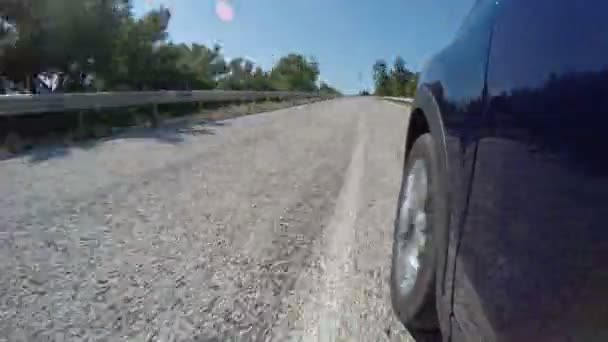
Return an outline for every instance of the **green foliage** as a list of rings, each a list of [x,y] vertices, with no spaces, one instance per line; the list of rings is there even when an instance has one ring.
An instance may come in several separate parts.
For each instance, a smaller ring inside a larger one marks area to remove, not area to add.
[[[321,82],[319,88],[320,93],[324,95],[336,96],[340,96],[341,94],[338,90],[330,86],[325,82]]]
[[[112,53],[112,44],[120,26],[119,24],[120,16],[124,14],[124,0],[62,0],[58,1],[32,0],[19,1],[1,0],[3,3],[0,8],[7,9],[1,13],[3,23],[10,25],[16,30],[16,42],[4,50],[1,73],[16,81],[28,80],[34,75],[42,71],[59,70],[67,74],[79,75],[83,73],[93,73],[100,66],[109,63]]]
[[[314,60],[310,60],[299,54],[290,54],[281,58],[272,70],[270,74],[271,82],[277,90],[316,91],[317,87],[316,83],[319,75],[319,70],[318,63]]]
[[[248,60],[239,57],[226,62],[219,46],[209,47],[199,44],[174,44],[168,41],[167,27],[172,15],[167,8],[161,7],[139,18],[133,16],[130,0],[0,0],[0,76],[18,83],[31,85],[31,79],[41,72],[53,72],[61,75],[62,91],[86,91],[82,76],[92,76],[94,90],[125,90],[186,89],[281,90],[318,91],[319,68],[316,61],[297,54],[290,54],[280,59],[270,71],[265,71]],[[324,85],[323,92],[335,92],[331,87]]]
[[[375,95],[382,96],[414,97],[418,80],[418,74],[411,71],[406,67],[405,62],[399,55],[395,60],[392,69],[388,71],[387,63],[383,60],[377,60],[373,67],[373,74],[375,86]]]
[[[275,89],[270,78],[270,74],[258,66],[254,71],[252,77],[250,89],[258,91],[266,91]]]
[[[242,90],[282,90],[305,91],[318,91],[317,82],[319,75],[319,71],[317,63],[313,60],[308,60],[304,56],[296,54],[289,54],[288,56],[281,58],[270,72],[266,72],[259,67],[256,67],[251,61],[241,58],[235,58],[228,63],[228,74],[221,78],[219,82],[219,88],[223,89]],[[329,86],[326,85],[325,91],[329,91]]]
[[[258,89],[261,87],[261,83],[256,85],[256,82],[260,82],[267,77],[260,69],[254,71],[254,65],[251,61],[240,58],[235,58],[230,61],[227,66],[228,68],[228,74],[219,81],[219,88],[229,90],[249,90],[247,89],[266,90],[264,89]],[[270,83],[267,87],[271,88]],[[255,77],[257,72],[257,78]]]
[[[390,78],[387,71],[387,63],[383,60],[379,60],[374,63],[373,69],[373,75],[375,86],[375,94],[381,96],[385,96],[391,92],[390,87]]]

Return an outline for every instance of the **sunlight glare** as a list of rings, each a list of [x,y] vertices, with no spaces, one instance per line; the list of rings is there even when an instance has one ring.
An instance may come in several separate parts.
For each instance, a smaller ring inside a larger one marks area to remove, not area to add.
[[[233,20],[234,16],[234,12],[233,7],[229,4],[227,0],[218,0],[216,4],[216,13],[220,20],[226,22],[230,22]]]

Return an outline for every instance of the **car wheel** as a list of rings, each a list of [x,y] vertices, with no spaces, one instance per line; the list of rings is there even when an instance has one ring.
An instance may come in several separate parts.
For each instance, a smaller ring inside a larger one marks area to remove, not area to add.
[[[438,194],[438,166],[432,137],[427,132],[416,139],[406,159],[399,198],[395,223],[393,245],[391,276],[391,290],[393,307],[398,317],[417,341],[440,341],[441,337],[435,302],[435,276],[437,261],[436,225],[438,209],[435,205],[434,197]]]

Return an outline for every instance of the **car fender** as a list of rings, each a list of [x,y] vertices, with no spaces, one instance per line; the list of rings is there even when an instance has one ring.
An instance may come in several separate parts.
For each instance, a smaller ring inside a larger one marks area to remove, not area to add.
[[[440,229],[437,235],[437,243],[441,246],[437,249],[442,254],[437,257],[438,262],[436,276],[436,302],[439,320],[443,331],[450,331],[449,325],[452,310],[451,305],[451,297],[453,282],[451,278],[453,263],[454,258],[449,258],[450,234],[449,230],[450,224],[450,197],[448,184],[449,170],[448,156],[445,131],[441,112],[439,106],[431,89],[424,85],[418,87],[413,106],[413,111],[420,110],[424,116],[429,127],[430,133],[433,138],[435,147],[435,152],[438,157],[440,180],[440,187],[444,195],[441,199],[443,209],[441,214],[444,229]]]

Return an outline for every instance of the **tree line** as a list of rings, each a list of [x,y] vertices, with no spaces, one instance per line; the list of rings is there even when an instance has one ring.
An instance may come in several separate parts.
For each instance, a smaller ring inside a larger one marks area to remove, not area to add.
[[[419,74],[408,69],[403,58],[397,55],[391,69],[389,69],[387,62],[381,59],[376,61],[373,66],[374,94],[378,96],[412,97],[415,95]]]
[[[167,28],[171,18],[170,10],[161,6],[136,19],[133,13],[131,0],[0,0],[0,78],[31,92],[40,92],[41,87],[54,92],[136,90],[188,90],[201,89],[319,91],[337,94],[337,90],[325,83],[319,83],[319,65],[314,59],[293,53],[283,57],[269,70],[264,70],[245,58],[226,60],[219,45],[208,47],[202,44],[175,44],[168,40]]]

